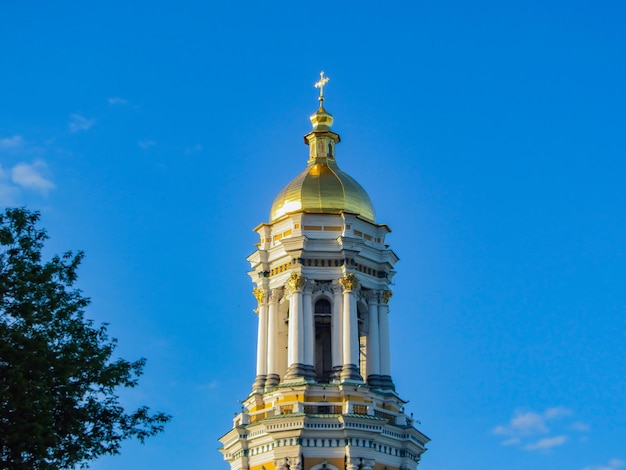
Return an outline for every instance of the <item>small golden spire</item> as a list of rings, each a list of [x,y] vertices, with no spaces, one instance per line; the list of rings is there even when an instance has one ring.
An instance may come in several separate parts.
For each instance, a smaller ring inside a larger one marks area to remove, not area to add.
[[[324,76],[324,71],[320,71],[320,80],[314,84],[314,87],[319,89],[320,90],[318,99],[320,103],[320,108],[323,108],[324,94],[323,90],[325,85],[329,82],[329,78]]]

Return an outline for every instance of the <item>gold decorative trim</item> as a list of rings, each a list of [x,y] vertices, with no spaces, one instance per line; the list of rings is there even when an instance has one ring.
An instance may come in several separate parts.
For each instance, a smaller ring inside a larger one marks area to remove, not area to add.
[[[293,290],[299,290],[304,286],[305,282],[306,282],[304,278],[295,273],[292,273],[287,282],[287,285]]]
[[[291,262],[288,262],[270,269],[269,274],[269,276],[273,276],[284,272],[288,270],[294,263],[295,265],[294,261],[289,261]]]
[[[343,278],[340,279],[341,284],[343,285],[346,290],[351,291],[355,290],[358,287],[359,283],[358,279],[356,277],[353,273],[349,273],[348,275]]]
[[[265,297],[265,290],[260,288],[254,288],[252,292],[254,296],[257,300],[260,305],[263,301]]]
[[[384,291],[383,292],[383,298],[386,304],[387,303],[388,303],[391,298],[393,294],[392,290],[386,290]]]

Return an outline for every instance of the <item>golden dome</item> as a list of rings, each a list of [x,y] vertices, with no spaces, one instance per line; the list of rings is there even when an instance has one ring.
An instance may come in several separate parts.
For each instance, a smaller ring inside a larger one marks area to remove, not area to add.
[[[283,189],[277,195],[272,205],[270,216],[270,223],[286,214],[296,212],[337,214],[345,212],[355,214],[374,223],[374,208],[368,195],[361,185],[351,177],[338,168],[334,155],[334,147],[340,140],[339,135],[330,130],[334,118],[321,106],[322,98],[319,110],[310,117],[313,127],[313,131],[305,136],[305,142],[310,148],[310,154],[307,167]]]
[[[344,212],[356,214],[374,223],[374,208],[368,195],[359,183],[338,168],[336,163],[327,163],[311,163],[276,196],[272,205],[270,216],[270,221],[274,221],[285,214],[295,212],[320,213],[331,213],[336,214]]]

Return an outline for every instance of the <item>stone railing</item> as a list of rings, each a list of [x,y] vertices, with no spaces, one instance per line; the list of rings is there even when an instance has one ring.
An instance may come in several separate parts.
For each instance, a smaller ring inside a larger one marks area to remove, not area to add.
[[[370,403],[347,401],[342,403],[332,402],[304,402],[294,401],[292,402],[284,402],[272,408],[268,408],[252,412],[243,412],[235,416],[234,421],[234,426],[245,425],[261,421],[272,416],[283,415],[287,415],[295,413],[303,413],[309,415],[334,415],[353,414],[371,416],[377,417],[385,420],[390,424],[403,426],[412,424],[412,420],[403,413],[379,408]]]

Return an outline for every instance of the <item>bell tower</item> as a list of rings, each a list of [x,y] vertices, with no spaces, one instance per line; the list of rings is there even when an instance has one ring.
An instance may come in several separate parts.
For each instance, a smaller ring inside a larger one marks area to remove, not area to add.
[[[258,324],[256,374],[251,393],[244,401],[241,413],[235,416],[232,429],[221,438],[221,451],[233,470],[415,470],[429,439],[416,428],[414,420],[404,413],[405,401],[396,393],[391,374],[389,320],[390,285],[398,258],[385,242],[390,227],[376,222],[372,203],[364,189],[337,166],[335,148],[341,138],[331,130],[333,118],[324,108],[324,87],[329,79],[322,72],[316,86],[319,90],[319,108],[311,117],[312,131],[303,137],[310,150],[306,168],[278,193],[272,205],[269,221],[256,227],[259,238],[257,249],[249,258],[254,295],[258,303]]]

